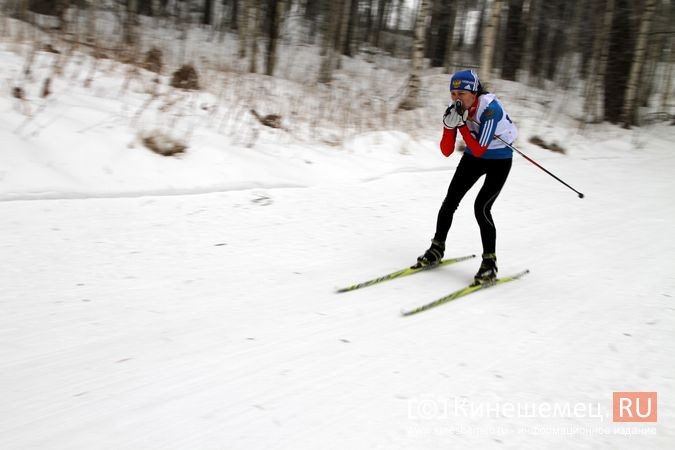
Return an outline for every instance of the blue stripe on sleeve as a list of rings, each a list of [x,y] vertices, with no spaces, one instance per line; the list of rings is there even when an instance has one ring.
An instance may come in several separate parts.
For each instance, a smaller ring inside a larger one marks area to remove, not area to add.
[[[488,120],[482,124],[481,128],[482,128],[479,142],[481,146],[485,146],[489,144],[493,135],[492,131],[493,129],[493,120]]]
[[[480,119],[481,123],[479,131],[479,144],[482,146],[487,146],[492,140],[498,124],[502,118],[504,114],[502,109],[496,101],[492,101],[483,112]]]

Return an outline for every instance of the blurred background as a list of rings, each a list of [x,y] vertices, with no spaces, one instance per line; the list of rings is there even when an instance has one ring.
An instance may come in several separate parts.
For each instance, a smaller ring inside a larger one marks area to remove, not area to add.
[[[182,87],[208,89],[245,108],[258,108],[268,91],[282,89],[263,76],[301,84],[301,88],[266,113],[304,117],[304,122],[327,120],[346,128],[381,128],[399,120],[401,128],[415,128],[396,114],[425,106],[428,89],[425,76],[474,67],[489,87],[492,79],[514,81],[552,93],[546,101],[573,93],[580,103],[573,113],[581,124],[607,121],[628,127],[658,121],[672,121],[673,1],[665,0],[361,0],[3,0],[0,35],[34,47],[24,50],[29,71],[32,52],[49,48],[65,54],[59,64],[75,51],[87,53],[97,59],[114,59],[169,76],[187,64],[174,83]],[[317,101],[311,111],[303,111],[302,103]],[[338,105],[323,113],[325,104]],[[234,90],[223,87],[229,81]],[[260,77],[240,77],[257,73]],[[228,80],[217,77],[228,73]]]

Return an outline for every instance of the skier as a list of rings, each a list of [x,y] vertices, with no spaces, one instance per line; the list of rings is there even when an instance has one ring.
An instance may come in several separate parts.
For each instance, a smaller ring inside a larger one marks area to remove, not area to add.
[[[463,70],[452,75],[450,82],[450,92],[452,100],[443,117],[444,130],[440,145],[443,155],[447,157],[453,153],[458,130],[467,146],[458,165],[438,214],[435,234],[427,251],[418,258],[415,267],[431,266],[439,263],[443,258],[446,238],[452,223],[453,215],[463,197],[483,174],[485,179],[475,201],[474,208],[475,216],[480,229],[483,251],[481,265],[473,280],[476,284],[490,282],[496,279],[498,271],[496,257],[496,229],[491,213],[491,208],[505,183],[512,164],[512,150],[494,136],[497,135],[510,144],[516,139],[517,129],[505,111],[503,106],[496,96],[484,90],[476,73],[472,70]]]

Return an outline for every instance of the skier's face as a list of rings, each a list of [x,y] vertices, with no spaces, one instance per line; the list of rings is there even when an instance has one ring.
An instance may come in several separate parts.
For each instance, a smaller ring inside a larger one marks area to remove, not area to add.
[[[460,99],[464,108],[466,109],[470,108],[473,104],[476,98],[476,94],[469,91],[461,90],[451,90],[451,98],[453,103]]]

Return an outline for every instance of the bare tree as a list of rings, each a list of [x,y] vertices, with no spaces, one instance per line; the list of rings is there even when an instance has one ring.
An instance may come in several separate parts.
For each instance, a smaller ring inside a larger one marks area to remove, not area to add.
[[[402,23],[403,8],[405,0],[395,0],[397,1],[396,8],[396,14],[395,29],[400,31]]]
[[[336,47],[337,34],[340,29],[340,19],[339,21],[340,12],[343,10],[344,0],[333,0],[329,2],[329,8],[324,13],[321,21],[322,25],[322,58],[319,70],[318,81],[321,83],[329,83],[332,81],[333,71],[335,69],[337,56]]]
[[[459,27],[457,34],[457,42],[453,42],[453,47],[458,50],[462,50],[466,45],[465,39],[467,27],[467,19],[468,9],[466,5],[468,0],[457,0],[458,7],[457,12],[457,17],[456,22]]]
[[[426,24],[429,12],[429,0],[419,0],[419,7],[414,30],[414,39],[411,58],[412,65],[407,84],[406,95],[399,105],[399,108],[406,110],[414,109],[420,106],[421,74],[423,69],[425,41],[425,32]]]
[[[455,29],[454,27],[456,20],[458,6],[456,1],[451,1],[449,5],[449,13],[447,29],[444,63],[446,72],[450,72],[451,70],[452,57],[453,53],[455,40],[454,39],[454,33]]]
[[[153,4],[153,0],[138,0],[138,7],[137,12],[139,15],[143,15],[152,17],[154,12]]]
[[[371,36],[373,32],[373,22],[372,18],[373,4],[376,0],[364,0],[365,4],[365,8],[364,13],[365,18],[364,32],[362,38],[364,42],[369,43],[371,42]]]
[[[125,44],[129,46],[136,44],[136,22],[137,0],[126,0],[126,13],[124,23],[124,32],[123,36]]]
[[[304,0],[304,11],[303,18],[308,22],[310,27],[309,32],[309,41],[313,43],[316,39],[317,32],[320,24],[321,10],[321,0]]]
[[[339,28],[337,31],[335,46],[336,50],[337,67],[340,68],[341,64],[340,65],[341,58],[340,54],[346,54],[345,51],[349,46],[348,40],[350,36],[348,32],[352,18],[353,5],[359,2],[356,0],[342,0],[343,3],[339,21]]]
[[[431,67],[443,67],[449,54],[447,47],[452,44],[452,38],[447,36],[451,36],[454,32],[454,23],[456,6],[454,0],[434,0],[431,9],[431,19],[426,38],[425,54],[430,60]]]
[[[266,75],[273,76],[277,54],[276,56],[276,52],[279,36],[279,31],[284,9],[284,4],[283,0],[269,0],[267,5],[268,9],[268,39],[267,54]]]
[[[523,6],[524,0],[509,0],[507,23],[505,37],[505,43],[507,50],[502,53],[502,69],[501,76],[503,79],[515,81],[518,69],[520,68],[524,50],[524,36],[525,38],[523,19]]]
[[[16,4],[18,9],[17,12],[17,18],[20,20],[24,21],[28,21],[29,19],[28,15],[29,13],[29,1],[31,0],[20,0],[20,2]]]
[[[371,35],[371,45],[375,47],[380,47],[380,38],[384,25],[384,21],[385,11],[387,0],[376,0],[377,9],[376,14],[375,30]]]
[[[259,4],[260,0],[248,0],[248,7],[246,12],[248,15],[247,24],[248,22],[248,28],[246,31],[248,35],[248,39],[250,44],[249,67],[249,72],[254,73],[256,72],[258,53],[258,39],[259,29],[258,25],[260,5]]]
[[[203,13],[202,18],[202,22],[200,22],[204,25],[211,25],[212,23],[212,17],[213,3],[212,5],[213,0],[204,0]]]
[[[656,0],[646,0],[643,11],[634,54],[625,98],[623,108],[623,122],[626,129],[631,125],[635,124],[637,116],[635,110],[637,109],[636,96],[638,89],[640,70],[644,63],[648,35],[652,20],[653,14],[656,8]]]
[[[607,36],[609,45],[606,69],[606,76],[604,80],[604,95],[603,100],[604,106],[603,119],[616,124],[621,123],[622,119],[624,100],[626,96],[626,91],[634,49],[634,41],[632,29],[635,4],[630,0],[614,0],[615,5],[611,31]]]
[[[357,32],[357,25],[359,16],[358,13],[359,0],[346,0],[346,2],[349,6],[348,20],[346,20],[346,29],[344,32],[344,41],[340,51],[346,56],[353,56],[353,49],[355,45]]]
[[[606,38],[609,34],[612,27],[612,23],[614,14],[614,0],[594,0],[593,5],[593,15],[596,19],[595,23],[599,31],[596,35],[593,44],[593,50],[591,58],[591,66],[586,84],[584,99],[584,110],[588,121],[592,123],[601,121],[603,116],[602,112],[598,110],[599,105],[598,96],[602,92],[604,83],[608,56],[608,42]]]
[[[575,0],[572,4],[574,9],[572,12],[572,21],[571,26],[566,27],[568,31],[565,42],[563,53],[560,84],[563,89],[568,89],[574,73],[579,73],[580,63],[582,59],[581,52],[578,47],[581,40],[580,38],[584,32],[582,17],[586,11],[585,4],[582,0]]]
[[[546,79],[553,80],[556,76],[560,61],[564,58],[564,49],[565,37],[564,28],[569,25],[567,22],[570,8],[574,5],[568,0],[557,4],[553,1],[549,0],[548,5],[548,24],[546,32],[546,43],[544,51],[543,67],[544,69],[543,74]]]
[[[642,80],[648,80],[649,82],[640,84],[639,100],[635,102],[644,107],[648,106],[651,97],[660,86],[657,78],[658,68],[666,65],[669,57],[668,51],[670,43],[669,38],[671,33],[672,23],[671,11],[672,3],[657,0],[656,10],[653,14],[647,42],[647,49],[645,55],[645,61],[638,77]]]
[[[526,25],[526,38],[524,50],[524,60],[521,67],[528,69],[528,76],[537,77],[539,68],[538,61],[541,56],[539,51],[542,38],[540,30],[546,25],[541,22],[540,16],[542,15],[541,11],[543,8],[543,0],[530,0],[527,14],[524,21]]]
[[[556,5],[549,0],[537,0],[537,4],[536,11],[533,11],[536,30],[531,37],[533,40],[531,50],[532,54],[529,67],[529,71],[533,78],[532,82],[536,86],[543,87],[543,81],[546,74],[549,61],[550,60],[548,51],[550,47],[550,38],[554,24],[553,24]]]
[[[669,104],[672,100],[671,94],[672,86],[672,67],[675,63],[675,39],[671,35],[668,40],[669,43],[666,47],[666,56],[665,61],[666,65],[665,76],[665,81],[661,101],[661,107],[664,111],[669,112]]]
[[[237,21],[238,43],[239,43],[238,50],[238,55],[241,60],[246,57],[248,46],[248,38],[249,14],[250,6],[253,0],[239,0],[238,2],[239,6],[236,11],[237,15]]]
[[[487,21],[487,26],[485,27],[482,41],[481,58],[481,65],[480,63],[482,77],[487,81],[491,78],[493,56],[496,43],[497,29],[500,19],[502,7],[502,0],[495,0],[491,8],[490,17]]]
[[[485,22],[487,14],[489,0],[477,0],[476,5],[479,12],[478,23],[476,27],[476,32],[474,36],[473,42],[471,45],[471,53],[480,55],[481,51],[483,37],[484,33],[480,33],[486,26]],[[468,13],[467,16],[468,19]]]
[[[88,13],[86,29],[86,39],[88,43],[96,44],[97,38],[96,19],[97,15],[96,6],[96,0],[87,0],[87,9]]]

